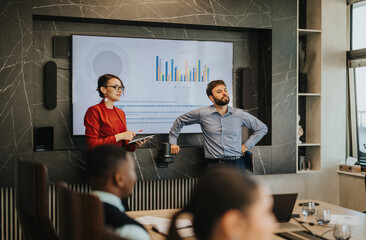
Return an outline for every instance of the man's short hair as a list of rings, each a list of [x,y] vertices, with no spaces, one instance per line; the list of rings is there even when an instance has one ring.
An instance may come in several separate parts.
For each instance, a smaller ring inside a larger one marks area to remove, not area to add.
[[[213,95],[212,92],[213,88],[214,88],[218,85],[222,85],[226,86],[225,82],[222,80],[214,80],[210,82],[209,82],[206,89],[206,93],[208,97],[212,95]]]
[[[90,151],[89,155],[87,160],[86,169],[88,173],[89,180],[98,180],[99,184],[103,185],[110,175],[114,173],[118,165],[122,163],[127,161],[127,153],[125,149],[119,146],[109,145],[103,145],[95,148]]]

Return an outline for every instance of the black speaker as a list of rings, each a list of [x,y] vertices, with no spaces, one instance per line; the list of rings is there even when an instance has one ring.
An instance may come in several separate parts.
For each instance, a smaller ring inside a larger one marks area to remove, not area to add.
[[[34,130],[34,151],[46,151],[53,150],[53,136],[54,131],[53,127],[35,127]]]
[[[174,158],[171,155],[171,145],[172,144],[166,142],[162,143],[162,148],[160,152],[160,156],[158,159],[157,163],[157,167],[161,168],[165,168],[168,167],[168,163],[170,163],[174,162]]]
[[[71,37],[67,36],[54,36],[53,39],[53,56],[56,58],[70,58],[71,54]]]
[[[48,61],[44,66],[44,104],[46,109],[51,110],[57,107],[57,66],[55,62],[51,61]]]
[[[251,68],[243,68],[240,73],[241,81],[239,89],[240,93],[240,106],[238,105],[239,108],[245,109],[249,109],[256,108],[258,107],[257,102],[256,102],[254,97],[257,93],[255,91],[256,87],[253,87],[253,84],[259,84],[257,83],[253,83],[252,70]]]

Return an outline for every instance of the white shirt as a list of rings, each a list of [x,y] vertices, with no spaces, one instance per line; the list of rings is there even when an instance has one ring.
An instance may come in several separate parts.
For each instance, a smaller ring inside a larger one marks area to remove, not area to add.
[[[117,228],[114,230],[117,235],[128,240],[150,240],[150,237],[146,230],[137,225],[129,224],[124,225],[124,226]],[[120,198],[114,194],[102,191],[91,191],[91,194],[95,195],[104,203],[110,204],[118,209],[122,212],[125,212],[125,209]]]

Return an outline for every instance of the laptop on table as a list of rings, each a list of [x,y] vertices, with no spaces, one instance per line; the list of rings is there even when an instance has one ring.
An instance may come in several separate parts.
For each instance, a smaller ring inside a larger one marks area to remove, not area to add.
[[[273,211],[276,218],[278,222],[282,223],[283,222],[289,222],[291,218],[294,207],[298,194],[296,193],[292,193],[288,194],[273,194],[274,203],[273,206]]]

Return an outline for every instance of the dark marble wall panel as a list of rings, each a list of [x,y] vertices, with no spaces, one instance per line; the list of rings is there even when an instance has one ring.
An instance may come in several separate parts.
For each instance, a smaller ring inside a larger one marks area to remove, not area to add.
[[[70,78],[68,70],[59,69],[58,82],[58,106],[56,110],[48,112],[43,109],[42,94],[40,89],[42,74],[40,70],[44,61],[53,58],[49,50],[53,40],[49,38],[44,40],[44,46],[38,46],[32,53],[32,14],[36,15],[83,18],[106,19],[151,22],[194,24],[227,27],[272,28],[273,45],[272,52],[272,116],[273,130],[271,147],[257,147],[253,149],[256,159],[264,159],[256,162],[255,169],[260,174],[271,174],[295,171],[296,131],[296,73],[296,1],[288,0],[229,0],[202,1],[188,0],[183,2],[174,0],[162,1],[151,0],[145,1],[92,1],[78,0],[64,1],[60,0],[52,1],[48,0],[28,1],[12,0],[8,1],[0,1],[0,82],[0,144],[0,182],[2,186],[13,185],[13,159],[20,156],[26,159],[33,159],[32,144],[32,126],[57,125],[55,142],[60,149],[76,149],[71,151],[58,151],[43,153],[35,153],[35,160],[47,163],[52,169],[53,180],[59,180],[65,178],[78,181],[83,179],[83,170],[82,165],[83,153],[76,150],[84,147],[82,138],[74,138],[70,137]],[[200,167],[194,168],[197,159],[203,158],[199,148],[186,148],[179,156],[175,168],[185,170],[177,176],[197,176]],[[156,33],[149,28],[139,27],[138,34],[134,28],[114,32],[118,35],[136,35],[153,37],[157,36],[164,37],[174,36],[185,39],[185,32],[172,28],[163,33]],[[137,161],[146,161],[146,169],[152,168],[151,159],[142,157],[150,153],[156,157],[160,141],[166,141],[167,136],[160,136],[156,141],[136,152]],[[69,34],[69,29],[63,28],[58,24],[45,30],[57,35]],[[181,144],[202,144],[202,138],[198,135],[193,137],[181,138]],[[57,59],[58,66],[66,69],[70,68],[68,60]],[[115,26],[104,24],[103,31],[109,32],[116,31]],[[189,38],[201,38],[201,31],[191,31]],[[146,177],[156,178],[158,174],[153,171],[146,173]],[[75,32],[82,33],[84,24],[76,25]],[[159,177],[166,178],[164,170],[159,170]],[[240,67],[246,66],[252,62],[242,62]],[[180,158],[185,159],[185,151],[189,159],[178,161]],[[233,79],[238,79],[236,68]],[[189,161],[195,162],[190,164],[188,168],[184,168]],[[229,38],[235,37],[227,32]],[[186,169],[191,169],[188,175]],[[35,80],[33,85],[33,75]]]
[[[33,158],[32,139],[32,130],[33,126],[32,111],[32,104],[33,102],[32,91],[32,18],[31,1],[15,1],[1,1],[0,4],[0,135],[0,185],[5,186],[9,186],[13,185],[14,173],[14,160],[19,157],[30,160]]]
[[[237,85],[244,85],[252,89],[253,95],[252,94],[253,102],[258,102],[258,85],[256,84],[258,80],[258,56],[257,33],[217,31],[207,30],[181,29],[131,26],[122,25],[94,24],[46,21],[34,21],[33,33],[34,37],[35,50],[34,87],[34,126],[53,126],[55,131],[55,149],[66,149],[85,148],[84,142],[72,136],[71,133],[72,126],[71,121],[71,64],[69,59],[53,58],[53,36],[71,36],[71,34],[99,35],[114,36],[137,37],[145,37],[177,39],[228,41],[234,42],[234,64],[233,68],[235,76],[244,67],[252,69],[253,75],[252,79],[244,79],[234,78],[233,86],[234,90],[234,106],[239,93]],[[42,77],[44,64],[51,60],[56,62],[59,68],[57,81],[58,87],[57,105],[56,109],[50,111],[44,108],[43,99],[43,81]],[[179,139],[179,144],[184,145],[202,145],[202,136],[199,134],[183,134]],[[258,111],[258,104],[248,109],[252,114],[257,115]],[[167,136],[159,136],[157,141],[167,141]],[[157,143],[152,143],[147,145],[153,147]]]
[[[272,172],[272,168],[271,163],[272,165],[271,159],[272,149],[271,147],[257,146],[251,150],[255,157],[254,166],[254,173],[257,175],[264,175],[271,174]]]
[[[137,175],[139,180],[163,179],[180,178],[187,178],[196,177],[200,177],[205,168],[204,156],[202,148],[182,148],[180,154],[174,157],[174,162],[169,164],[167,168],[159,168],[156,163],[159,161],[159,148],[143,148],[131,154],[135,158],[136,168]]]
[[[273,11],[272,48],[272,117],[272,173],[292,173],[296,172],[296,124],[296,102],[297,80],[296,74],[297,24],[297,2],[292,0],[273,0]]]
[[[235,106],[239,105],[236,100],[240,94],[239,87],[243,85],[247,88],[251,88],[251,96],[247,96],[254,104],[247,110],[254,115],[258,114],[258,49],[258,33],[184,29],[128,26],[127,25],[94,24],[65,22],[43,21],[37,21],[33,22],[33,30],[35,50],[34,60],[35,64],[34,73],[34,125],[38,127],[43,126],[53,126],[55,134],[55,153],[37,154],[34,158],[45,162],[52,162],[52,154],[57,159],[64,155],[64,150],[85,149],[85,142],[82,137],[75,137],[71,135],[71,84],[70,59],[53,58],[53,36],[70,36],[76,34],[118,36],[133,37],[146,37],[176,39],[230,41],[234,42],[234,79],[233,83],[234,93],[233,101]],[[203,154],[201,148],[190,147],[185,149],[176,157],[177,161],[165,169],[157,169],[153,162],[157,160],[160,144],[169,140],[167,134],[158,136],[144,145],[143,149],[138,149],[134,154],[140,179],[175,178],[180,177],[199,176]],[[58,64],[58,100],[56,109],[50,111],[44,108],[43,97],[43,88],[42,69],[45,63],[52,60]],[[202,146],[202,134],[182,134],[179,140],[179,145],[194,146]],[[242,68],[249,68],[253,72],[252,79],[242,79],[237,77]],[[243,139],[248,138],[248,130],[243,128]],[[189,158],[185,157],[185,153],[197,152],[201,154],[188,154]],[[74,158],[69,157],[67,161],[73,161]],[[270,161],[270,156],[265,160]]]
[[[159,161],[159,148],[142,148],[133,153],[130,153],[135,162],[137,176],[138,180],[143,180],[181,178],[193,178],[201,176],[205,168],[204,156],[202,148],[182,148],[178,156],[174,156],[174,162],[169,164],[168,168],[159,168],[156,163]],[[48,168],[49,183],[55,184],[60,181],[64,181],[68,183],[80,183],[87,182],[87,174],[85,170],[87,155],[87,151],[85,150],[80,151],[76,150],[70,150],[66,151],[52,151],[38,152],[34,153],[34,157],[35,161],[46,165]]]
[[[54,184],[63,181],[69,183],[80,183],[87,182],[87,177],[85,169],[85,160],[87,155],[86,151],[74,151],[71,150],[67,151],[54,151],[34,152],[34,158],[35,162],[45,164],[48,169],[48,177],[49,183]]]
[[[272,0],[236,0],[232,1],[220,0],[185,0],[187,1],[171,0],[166,1],[150,0],[145,1],[133,0],[118,1],[112,0],[97,1],[79,0],[72,0],[66,2],[62,0],[39,0],[33,2],[33,13],[39,15],[61,16],[90,18],[111,19],[139,21],[159,22],[191,24],[256,28],[270,28],[272,17]]]

